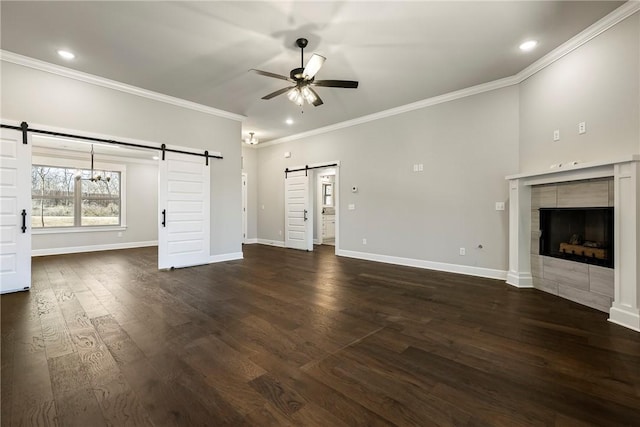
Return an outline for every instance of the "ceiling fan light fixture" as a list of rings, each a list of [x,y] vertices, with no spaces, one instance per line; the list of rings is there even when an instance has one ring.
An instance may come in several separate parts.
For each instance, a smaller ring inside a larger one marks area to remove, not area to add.
[[[288,98],[297,105],[299,106],[303,106],[304,104],[305,99],[301,90],[297,87],[296,87],[287,92],[287,94]]]
[[[297,87],[295,87],[287,92],[288,99],[292,101],[292,102],[296,102],[297,97],[299,92]]]
[[[253,132],[249,132],[249,137],[245,138],[244,142],[247,144],[251,145],[255,145],[259,142],[258,138],[255,137],[255,133]]]
[[[313,104],[317,99],[317,98],[310,89],[306,86],[304,86],[301,91],[304,98],[309,104]]]

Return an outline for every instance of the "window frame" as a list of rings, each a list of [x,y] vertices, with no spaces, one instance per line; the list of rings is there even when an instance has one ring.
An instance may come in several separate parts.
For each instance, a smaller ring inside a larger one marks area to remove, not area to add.
[[[120,225],[106,225],[92,226],[92,225],[61,227],[35,227],[31,228],[32,234],[56,234],[67,233],[90,232],[124,231],[127,227],[126,218],[126,164],[114,163],[98,161],[94,161],[94,170],[120,172]],[[40,166],[73,169],[90,169],[90,159],[84,160],[69,158],[59,158],[33,154],[32,159],[32,166]]]

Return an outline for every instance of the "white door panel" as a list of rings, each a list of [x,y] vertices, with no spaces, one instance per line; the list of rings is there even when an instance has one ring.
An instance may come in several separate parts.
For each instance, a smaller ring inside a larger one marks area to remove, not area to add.
[[[161,212],[159,223],[159,268],[182,267],[204,264],[209,262],[210,243],[210,166],[206,166],[203,157],[183,155],[175,153],[165,153],[165,161],[160,161],[159,172],[159,208]]]
[[[0,293],[4,293],[29,289],[31,285],[31,141],[30,136],[27,144],[23,144],[22,132],[8,129],[2,129],[0,135],[0,254]]]
[[[285,180],[285,210],[286,214],[285,223],[285,247],[304,250],[313,250],[313,230],[312,226],[313,222],[312,213],[310,206],[311,195],[310,178],[303,171],[296,174],[289,173]]]

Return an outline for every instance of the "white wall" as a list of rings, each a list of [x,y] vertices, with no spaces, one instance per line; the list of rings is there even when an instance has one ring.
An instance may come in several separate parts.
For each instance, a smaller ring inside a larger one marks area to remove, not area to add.
[[[636,13],[534,75],[520,84],[520,173],[546,171],[553,164],[574,160],[584,162],[603,160],[614,160],[618,157],[640,153],[640,13]],[[586,121],[587,134],[578,135],[578,122]],[[557,143],[551,139],[555,128],[560,130],[561,138]]]
[[[217,255],[241,252],[242,221],[241,216],[241,173],[240,122],[153,100],[10,63],[1,62],[1,85],[2,89],[1,110],[2,119],[21,121],[47,126],[71,129],[81,132],[99,133],[119,138],[130,138],[197,149],[222,152],[224,160],[211,160],[211,255]]]
[[[258,237],[270,241],[282,241],[284,222],[283,172],[285,168],[340,160],[340,249],[443,263],[457,264],[503,270],[507,270],[507,213],[495,211],[495,202],[507,200],[507,188],[504,177],[518,170],[518,87],[509,87],[296,141],[260,148],[258,154]],[[417,163],[424,163],[424,172],[414,173],[412,166]],[[459,247],[467,248],[467,256],[459,256]],[[350,190],[352,186],[359,186],[359,192],[354,194]],[[356,210],[346,210],[350,203],[356,204]],[[286,160],[283,155],[288,150],[293,155]],[[367,245],[362,244],[362,238],[367,238]],[[475,249],[481,243],[484,249]]]
[[[258,191],[257,180],[258,167],[257,162],[257,149],[246,146],[242,146],[243,166],[242,172],[247,173],[247,235],[247,239],[257,239],[258,235],[257,228],[257,218],[258,208],[257,204],[258,200],[257,191]]]
[[[131,247],[151,244],[158,241],[157,207],[158,165],[150,161],[142,162],[138,159],[122,157],[116,159],[110,159],[108,163],[116,163],[125,165],[126,169],[125,175],[126,187],[125,195],[126,199],[126,230],[118,231],[105,231],[93,232],[89,230],[81,232],[64,232],[52,234],[39,234],[36,230],[32,235],[32,248],[35,254],[64,253],[70,251],[88,251],[108,247],[126,246]],[[71,158],[77,161],[77,157],[56,155],[57,158]],[[117,234],[121,232],[121,238]],[[34,150],[37,156],[38,151]]]

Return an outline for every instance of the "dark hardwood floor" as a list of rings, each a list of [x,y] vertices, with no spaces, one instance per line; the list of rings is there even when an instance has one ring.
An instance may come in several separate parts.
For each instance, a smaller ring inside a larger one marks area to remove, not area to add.
[[[565,426],[640,426],[640,334],[607,322],[605,314],[535,290],[518,290],[498,281],[335,257],[332,247],[320,247],[311,253],[257,245],[244,246],[245,260],[170,271],[156,271],[156,248],[33,258],[33,290],[1,297],[1,425],[119,426],[132,425],[376,426],[380,425]]]

